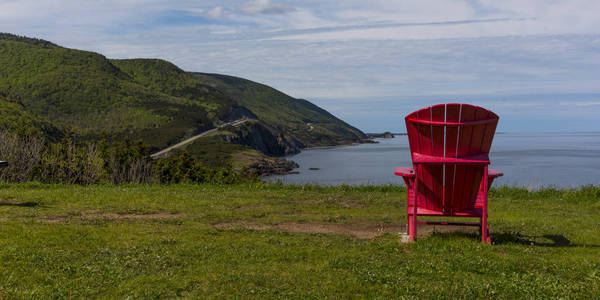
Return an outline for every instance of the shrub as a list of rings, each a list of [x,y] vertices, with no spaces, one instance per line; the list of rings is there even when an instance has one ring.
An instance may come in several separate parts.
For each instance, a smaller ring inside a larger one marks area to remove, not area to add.
[[[8,167],[0,170],[0,179],[4,181],[17,182],[29,181],[34,179],[34,171],[40,162],[44,145],[43,140],[39,138],[30,136],[22,136],[6,131],[0,131],[0,160],[9,161]]]
[[[114,184],[133,183],[204,183],[227,184],[256,181],[256,177],[250,177],[246,171],[235,171],[229,166],[220,168],[208,167],[187,151],[174,150],[169,157],[153,160],[150,156],[150,147],[141,141],[134,142],[127,140],[109,142],[103,138],[98,144],[90,143],[75,143],[71,138],[66,138],[58,143],[44,143],[42,139],[34,136],[22,136],[4,131],[0,133],[0,159],[8,161],[10,166],[0,170],[0,179],[9,182],[20,182],[37,181],[45,183],[80,184],[91,184],[109,182]]]
[[[121,142],[114,142],[110,144],[104,139],[100,143],[100,148],[104,162],[104,166],[107,172],[108,177],[108,181],[114,184],[127,183],[154,183],[155,179],[153,175],[152,164],[152,160],[150,157],[150,147],[142,141],[133,142],[127,139]]]
[[[175,150],[166,158],[158,159],[155,163],[154,167],[155,175],[160,183],[180,183],[184,182],[203,183],[230,184],[235,183],[246,182],[256,180],[256,178],[248,175],[243,171],[233,171],[230,167],[220,168],[210,168],[205,166],[196,158],[187,152]]]
[[[80,146],[75,145],[71,139],[66,139],[59,143],[48,145],[43,153],[37,172],[35,172],[34,177],[41,182],[50,183],[81,184],[91,184],[101,182],[106,176],[106,172],[104,168],[104,162],[95,144],[89,144]]]

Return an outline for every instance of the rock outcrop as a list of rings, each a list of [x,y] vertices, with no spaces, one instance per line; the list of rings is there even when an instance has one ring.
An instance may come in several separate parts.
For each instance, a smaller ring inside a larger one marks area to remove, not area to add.
[[[295,139],[270,128],[265,125],[261,122],[256,121],[254,122],[248,122],[242,125],[236,127],[232,126],[225,127],[222,129],[228,133],[220,135],[225,141],[248,146],[260,151],[266,155],[273,156],[282,156],[299,153],[300,149],[304,148],[304,145]]]
[[[293,161],[282,158],[272,158],[264,157],[254,162],[248,166],[248,172],[258,176],[279,175],[294,174],[299,172],[293,172],[292,170],[297,168],[300,166]]]
[[[393,138],[395,137],[394,134],[388,131],[387,132],[381,133],[369,133],[367,134],[369,138]]]
[[[224,119],[225,122],[230,122],[242,119],[243,118],[255,120],[259,118],[251,111],[245,107],[237,105],[235,105],[235,104],[231,106],[230,110],[226,115]]]

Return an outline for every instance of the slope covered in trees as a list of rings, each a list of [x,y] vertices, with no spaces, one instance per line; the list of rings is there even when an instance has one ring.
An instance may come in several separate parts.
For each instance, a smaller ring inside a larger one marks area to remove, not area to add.
[[[68,137],[79,143],[102,140],[142,140],[153,152],[229,121],[245,117],[257,120],[239,128],[229,128],[226,133],[214,135],[225,143],[239,144],[244,147],[229,147],[221,160],[231,163],[237,154],[252,148],[268,155],[282,155],[296,152],[305,147],[316,146],[327,146],[359,141],[366,136],[360,131],[306,100],[293,98],[270,87],[241,78],[222,75],[185,72],[170,62],[157,59],[108,59],[101,54],[62,47],[47,41],[0,33],[0,124],[0,128],[23,135],[34,135],[54,143]],[[214,148],[195,145],[195,149],[202,148],[203,153]]]
[[[68,132],[81,139],[95,139],[103,134],[116,137],[128,137],[134,139],[143,139],[154,147],[161,147],[179,140],[184,135],[212,127],[214,122],[228,110],[231,102],[215,93],[207,92],[202,93],[196,85],[196,90],[191,90],[192,96],[181,91],[193,85],[180,78],[175,78],[170,81],[152,80],[152,76],[139,76],[128,68],[126,73],[116,65],[126,68],[127,64],[115,64],[100,54],[66,48],[25,38],[6,38],[5,34],[0,39],[0,88],[0,95],[4,95],[9,102],[17,103],[27,112],[45,121],[54,124],[61,132]],[[169,63],[160,63],[149,74],[162,74],[162,67]],[[198,81],[172,65],[173,70],[192,80]],[[173,86],[168,90],[164,86]],[[209,85],[205,89],[212,89]]]
[[[306,100],[294,98],[268,86],[245,79],[226,75],[201,73],[192,73],[198,78],[225,92],[240,104],[248,108],[267,124],[291,135],[307,146],[323,146],[336,145],[350,141],[357,141],[366,137],[364,133],[339,119],[323,109]]]

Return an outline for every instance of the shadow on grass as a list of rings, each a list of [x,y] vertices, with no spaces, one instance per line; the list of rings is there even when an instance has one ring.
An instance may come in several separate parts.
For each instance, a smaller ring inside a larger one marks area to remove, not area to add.
[[[40,203],[36,202],[4,202],[0,201],[0,206],[6,206],[25,207],[35,207],[40,206]]]
[[[498,233],[492,234],[492,238],[493,244],[497,245],[508,244],[515,244],[536,246],[545,247],[600,247],[600,245],[590,244],[578,244],[572,243],[569,239],[562,235],[556,234],[546,234],[537,236],[533,235],[532,236],[524,235],[517,233],[508,233]]]
[[[572,243],[569,239],[562,235],[557,234],[533,235],[522,235],[521,233],[505,232],[500,233],[492,233],[491,238],[493,245],[504,245],[513,244],[542,247],[583,247],[600,248],[600,245],[592,244],[578,244]],[[480,235],[477,233],[453,232],[433,232],[431,236],[436,236],[444,238],[459,237],[467,238],[476,240],[480,240]]]

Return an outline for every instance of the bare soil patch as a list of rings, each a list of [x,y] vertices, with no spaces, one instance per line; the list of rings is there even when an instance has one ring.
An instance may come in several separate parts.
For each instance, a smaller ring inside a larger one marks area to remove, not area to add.
[[[374,224],[370,225],[362,224],[342,224],[320,223],[283,223],[276,225],[276,228],[284,231],[308,233],[320,233],[347,234],[363,239],[369,239],[374,238],[385,233],[396,233],[405,231],[405,225],[395,224]]]
[[[233,229],[237,229],[241,228],[253,230],[267,230],[272,229],[275,227],[269,225],[259,224],[249,222],[237,221],[238,222],[233,222],[221,223],[213,224],[214,227],[220,229],[226,229],[228,230]]]
[[[390,223],[381,224],[343,223],[344,224],[326,223],[308,223],[288,222],[271,225],[265,224],[260,224],[242,221],[235,221],[233,222],[228,222],[213,224],[214,227],[220,229],[236,229],[241,228],[253,230],[280,230],[290,232],[311,233],[334,234],[341,234],[350,235],[362,239],[371,239],[386,233],[390,233],[397,234],[406,232],[406,224],[388,224]],[[419,237],[426,236],[434,232],[476,232],[478,229],[461,226],[419,226],[417,231]]]
[[[125,220],[130,220],[141,219],[145,220],[160,219],[167,219],[182,218],[186,216],[185,214],[158,213],[152,214],[127,214],[105,213],[85,213],[81,215],[65,216],[46,218],[40,219],[40,221],[48,223],[59,223],[68,221],[74,219],[88,220],[93,219]]]

